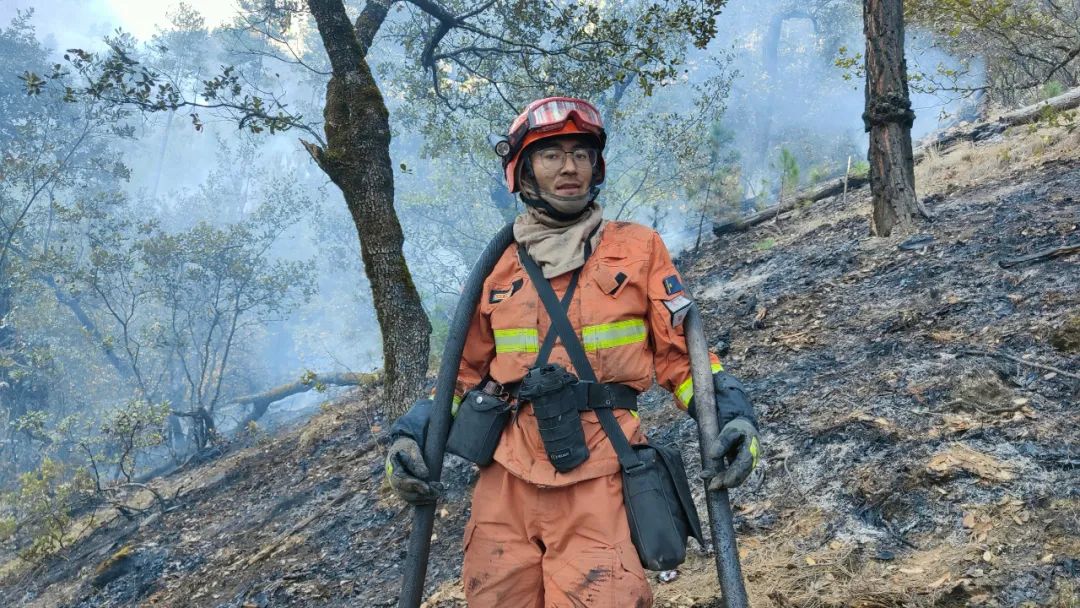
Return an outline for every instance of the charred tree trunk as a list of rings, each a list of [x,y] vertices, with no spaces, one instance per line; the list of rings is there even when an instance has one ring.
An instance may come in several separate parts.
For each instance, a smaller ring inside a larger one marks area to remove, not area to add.
[[[402,412],[420,390],[428,365],[430,325],[403,255],[403,232],[394,208],[394,175],[389,152],[390,142],[389,113],[365,57],[371,41],[385,17],[389,4],[375,0],[367,3],[355,26],[349,21],[342,0],[307,0],[333,69],[326,93],[325,118],[326,148],[307,142],[303,144],[320,167],[342,191],[359,235],[363,262],[371,285],[375,309],[382,334],[386,394],[385,399],[392,415]]]
[[[910,225],[918,208],[915,190],[911,129],[915,115],[911,108],[904,52],[904,29],[903,0],[864,0],[863,9],[866,44],[866,106],[863,116],[865,128],[870,134],[868,155],[872,201],[871,234],[889,237],[894,227]]]

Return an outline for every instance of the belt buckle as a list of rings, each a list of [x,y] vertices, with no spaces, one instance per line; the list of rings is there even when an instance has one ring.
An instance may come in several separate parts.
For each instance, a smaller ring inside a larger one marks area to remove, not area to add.
[[[500,400],[509,402],[511,396],[508,390],[501,384],[493,380],[488,380],[481,390],[487,394],[499,398]]]

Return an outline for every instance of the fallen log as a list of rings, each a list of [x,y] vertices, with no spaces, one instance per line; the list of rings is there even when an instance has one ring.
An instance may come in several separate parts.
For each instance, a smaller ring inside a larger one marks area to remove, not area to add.
[[[1080,107],[1080,86],[1055,97],[1005,113],[993,121],[979,123],[938,134],[935,139],[922,142],[913,154],[916,164],[924,158],[928,149],[935,147],[939,150],[945,150],[963,141],[981,141],[1003,132],[1009,127],[1032,123],[1052,113],[1063,112]],[[842,193],[845,189],[845,177],[839,177],[817,187],[800,191],[789,201],[746,217],[717,223],[713,228],[714,234],[718,236],[743,230],[760,224],[807,202],[813,202]],[[857,188],[869,182],[868,177],[863,176],[857,177],[848,177],[848,188]],[[747,199],[742,206],[752,205],[755,199]]]
[[[1009,127],[1033,123],[1051,114],[1067,111],[1080,107],[1080,86],[1055,97],[1005,113],[994,120],[961,127],[937,134],[935,138],[921,143],[914,154],[915,162],[919,162],[929,148],[936,148],[940,151],[946,150],[964,141],[981,141],[1003,132]]]
[[[290,396],[305,392],[324,385],[345,386],[355,386],[372,382],[378,375],[370,373],[342,372],[320,373],[308,372],[300,380],[275,387],[260,393],[233,398],[230,402],[239,405],[253,405],[252,410],[240,423],[239,427],[243,428],[250,422],[256,421],[264,415],[271,404]]]
[[[869,182],[868,177],[864,176],[849,176],[845,181],[844,177],[835,178],[817,186],[799,191],[788,201],[782,204],[743,218],[715,224],[713,228],[714,234],[718,236],[729,233],[741,231],[769,220],[781,214],[795,209],[798,205],[815,202],[844,192],[845,186],[849,189],[859,188]]]

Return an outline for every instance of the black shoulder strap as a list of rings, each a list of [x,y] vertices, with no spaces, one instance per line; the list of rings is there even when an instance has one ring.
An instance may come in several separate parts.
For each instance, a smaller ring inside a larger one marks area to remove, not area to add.
[[[555,293],[535,261],[525,251],[523,247],[519,247],[519,256],[523,265],[528,273],[551,320],[551,330],[548,334],[557,334],[568,354],[579,377],[589,382],[596,383],[597,379],[581,343]],[[620,464],[624,470],[629,470],[641,464],[635,452],[629,443],[610,408],[594,408],[598,419],[614,448]],[[574,274],[571,287],[576,285],[577,274]],[[572,296],[570,287],[566,292]]]
[[[557,332],[553,331],[549,331],[545,336],[544,341],[539,350],[535,366],[541,366],[546,364],[555,343]],[[559,309],[565,315],[573,298],[579,278],[581,267],[574,271],[569,284],[562,300],[559,304]],[[550,289],[549,285],[545,280],[545,284]],[[539,287],[537,287],[538,292],[539,294]],[[518,251],[523,251],[523,248]]]
[[[548,358],[553,347],[558,333],[550,330],[545,336],[544,341],[539,350],[535,366],[541,366],[547,363]],[[567,289],[560,303],[561,308],[564,312],[568,310],[573,298],[582,268],[584,267],[584,262],[582,267],[575,269]],[[587,262],[592,252],[592,237],[600,227],[598,225],[585,241],[584,252],[584,261]],[[523,253],[535,267],[535,262],[524,251],[524,247],[519,244],[519,252]],[[523,267],[526,262],[522,261]],[[543,281],[542,272],[540,276]],[[530,272],[531,280],[533,276]]]

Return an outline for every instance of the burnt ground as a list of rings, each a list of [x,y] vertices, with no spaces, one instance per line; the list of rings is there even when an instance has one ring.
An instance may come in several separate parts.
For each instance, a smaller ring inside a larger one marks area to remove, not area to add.
[[[746,381],[760,413],[766,456],[757,474],[732,493],[744,572],[754,607],[1080,606],[1080,446],[1077,441],[1080,362],[1080,254],[1003,269],[1003,259],[1080,241],[1080,156],[1074,141],[1064,154],[1049,154],[965,184],[949,166],[982,162],[972,149],[934,160],[940,180],[921,187],[934,218],[911,233],[884,239],[868,237],[868,192],[864,189],[818,203],[745,233],[724,236],[679,261],[703,309],[710,340],[731,371]],[[365,387],[329,403],[310,421],[271,435],[236,440],[221,458],[153,483],[168,496],[177,495],[169,512],[129,520],[102,510],[96,527],[55,561],[36,569],[6,567],[0,591],[0,605],[47,607],[175,606],[247,608],[273,606],[395,606],[411,512],[381,484],[382,422],[372,415],[378,387]],[[466,463],[447,461],[448,499],[439,507],[428,580],[429,606],[464,606],[460,588],[460,544],[474,472]],[[658,606],[721,606],[711,558],[695,546],[674,583],[654,583]],[[654,390],[643,397],[643,416],[654,440],[681,444],[692,476],[698,471],[694,424],[675,410],[668,395]]]

